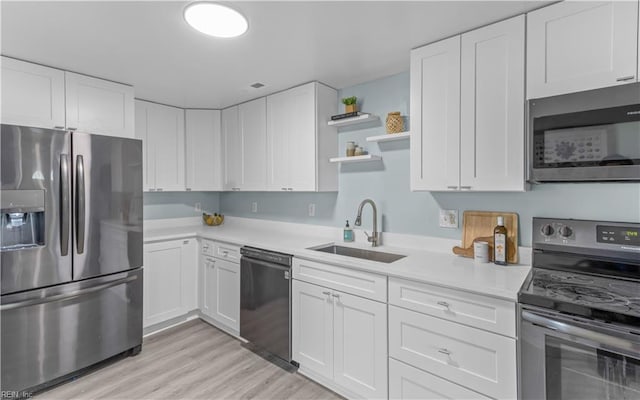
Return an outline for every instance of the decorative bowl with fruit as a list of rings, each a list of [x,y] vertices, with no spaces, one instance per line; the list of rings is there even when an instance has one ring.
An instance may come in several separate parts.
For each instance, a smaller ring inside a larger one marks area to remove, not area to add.
[[[202,213],[202,218],[205,224],[211,226],[218,226],[222,224],[224,220],[224,216],[222,214],[214,213],[213,215],[205,213]]]

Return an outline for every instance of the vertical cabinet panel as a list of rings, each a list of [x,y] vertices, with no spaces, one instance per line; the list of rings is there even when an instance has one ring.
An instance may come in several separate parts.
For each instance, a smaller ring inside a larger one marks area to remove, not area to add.
[[[457,189],[459,185],[460,115],[460,37],[458,36],[411,51],[410,79],[412,128],[411,133],[411,190],[442,190]]]
[[[527,14],[527,98],[536,98],[609,86],[637,81],[638,65],[638,1],[608,1],[606,2],[563,2],[539,9]]]
[[[239,126],[242,154],[242,168],[240,189],[244,190],[266,190],[266,98],[260,98],[238,105]]]
[[[201,280],[200,284],[201,288],[201,301],[200,308],[203,313],[209,317],[213,317],[215,309],[216,294],[215,291],[216,284],[215,259],[208,257],[204,257],[201,263]]]
[[[387,305],[344,293],[334,293],[339,297],[334,297],[334,378],[335,382],[353,392],[368,398],[387,398]]]
[[[228,326],[236,332],[239,332],[240,294],[240,265],[224,260],[215,260],[215,278],[215,293],[213,297],[215,304],[212,317]]]
[[[317,160],[316,137],[316,83],[310,83],[267,97],[267,190],[312,191],[316,190],[316,164]]]
[[[134,94],[133,87],[74,73],[65,72],[66,106],[66,121],[68,129],[97,134],[124,137],[134,137]]]
[[[183,191],[185,187],[185,158],[184,113],[183,109],[161,105],[144,101],[136,100],[136,138],[143,139],[144,189],[150,191]]]
[[[222,130],[224,173],[223,186],[225,190],[239,190],[241,185],[242,169],[242,140],[239,129],[239,109],[237,105],[229,108],[222,110],[221,115]]]
[[[196,247],[195,240],[191,239],[145,244],[144,249],[144,301],[143,305],[144,327],[150,326],[183,315],[196,308],[197,279],[196,274]]]
[[[460,185],[462,189],[502,191],[500,190],[524,190],[524,110],[525,106],[524,87],[524,17],[523,15],[461,35],[461,145],[460,166],[461,170]]]
[[[186,157],[186,189],[197,191],[217,191],[222,189],[222,151],[220,110],[186,110],[185,115]]]
[[[331,301],[330,293],[328,289],[296,280],[292,281],[292,315],[293,359],[300,363],[302,369],[311,371],[316,374],[329,379],[333,379],[333,305]]]
[[[1,108],[2,124],[8,124],[57,129],[65,129],[65,102],[64,71],[1,56],[1,79],[2,83]]]

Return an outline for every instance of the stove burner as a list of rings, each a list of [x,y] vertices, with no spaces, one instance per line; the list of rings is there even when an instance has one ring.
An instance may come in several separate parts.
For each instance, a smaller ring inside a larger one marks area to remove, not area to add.
[[[590,284],[594,282],[592,278],[588,276],[576,275],[562,275],[558,273],[546,272],[542,273],[535,274],[535,279],[540,282],[555,283],[561,282],[565,283],[586,284]]]
[[[616,301],[616,298],[612,295],[598,288],[593,288],[581,286],[574,286],[559,284],[555,285],[548,285],[545,289],[552,291],[556,291],[569,298],[578,301],[593,303],[611,303]]]

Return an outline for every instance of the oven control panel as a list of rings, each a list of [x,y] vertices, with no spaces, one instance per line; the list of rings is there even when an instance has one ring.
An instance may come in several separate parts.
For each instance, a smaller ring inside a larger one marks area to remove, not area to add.
[[[628,223],[582,220],[542,218],[533,218],[532,248],[571,248],[575,251],[588,249],[594,251],[599,249],[635,253],[640,257],[640,223]]]

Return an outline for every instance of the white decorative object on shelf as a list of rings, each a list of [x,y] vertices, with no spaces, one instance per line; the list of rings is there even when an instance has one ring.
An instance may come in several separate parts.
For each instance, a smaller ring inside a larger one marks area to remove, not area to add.
[[[377,161],[383,158],[377,155],[367,154],[366,155],[346,157],[338,157],[328,159],[332,163],[353,163],[362,162]]]
[[[374,121],[379,120],[378,116],[367,113],[362,113],[362,114],[354,117],[328,121],[328,126],[334,126],[339,127],[352,125],[357,124],[370,122]]]
[[[410,136],[410,132],[402,132],[404,133],[389,134],[367,137],[366,140],[368,142],[385,142],[403,140],[409,140]]]

